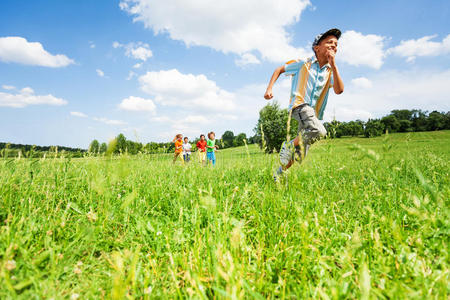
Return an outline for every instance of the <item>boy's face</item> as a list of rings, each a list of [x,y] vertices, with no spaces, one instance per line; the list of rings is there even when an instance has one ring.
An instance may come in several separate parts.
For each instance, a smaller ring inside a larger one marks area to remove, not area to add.
[[[327,56],[327,52],[330,51],[334,54],[336,54],[337,53],[338,41],[336,37],[332,35],[330,35],[323,39],[318,45],[314,47],[315,52],[317,57],[325,57]]]
[[[210,139],[213,140],[215,139],[215,134],[210,134]]]
[[[201,136],[201,140],[204,141],[205,139],[205,137],[203,136]]]
[[[185,137],[184,140],[185,144],[186,143],[188,142],[188,138]]]

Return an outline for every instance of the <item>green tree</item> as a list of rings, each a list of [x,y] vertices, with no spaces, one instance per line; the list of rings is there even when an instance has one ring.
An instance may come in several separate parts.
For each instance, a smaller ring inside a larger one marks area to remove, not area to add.
[[[411,121],[414,113],[414,111],[410,110],[402,109],[404,110],[392,110],[391,113],[394,117],[400,121],[401,120],[407,120]]]
[[[403,119],[404,120],[400,120],[399,123],[400,124],[398,132],[409,132],[413,131],[412,122],[413,121],[409,120]]]
[[[100,146],[98,140],[94,139],[90,144],[88,152],[89,151],[90,153],[97,154],[99,151]]]
[[[250,137],[249,136],[248,143],[249,144],[251,144],[260,143],[261,137],[262,136],[259,136],[256,132],[256,134]]]
[[[381,124],[382,122],[386,130],[388,130],[388,132],[397,132],[400,128],[400,124],[399,120],[393,115],[391,114],[387,116],[386,116],[381,119]]]
[[[279,152],[282,142],[286,140],[287,127],[288,113],[287,109],[280,109],[279,104],[276,102],[267,104],[264,108],[260,110],[258,122],[255,130],[259,136],[264,137],[264,140],[261,140],[260,144],[261,148],[265,146],[265,151],[269,153],[275,150]],[[290,130],[290,138],[293,139],[297,133],[298,123],[295,119],[291,119]]]
[[[244,139],[246,140],[247,138],[245,133],[241,133],[237,135],[234,140],[233,145],[236,146],[243,146],[244,144]]]
[[[450,129],[450,112],[447,112],[445,115],[445,125],[444,129]]]
[[[126,140],[125,136],[121,133],[116,137],[116,140],[115,153],[123,153],[126,151],[127,143],[126,145]]]
[[[380,120],[376,119],[369,119],[365,125],[364,133],[365,137],[369,137],[367,138],[379,136],[383,134],[384,129],[384,125],[382,124]]]
[[[337,135],[341,134],[341,133],[337,128],[340,126],[341,122],[334,120],[333,121],[324,123],[324,126],[327,132],[327,137],[332,139],[337,138],[341,137]]]
[[[413,110],[412,123],[413,131],[426,131],[427,129],[427,112],[426,112],[419,110]]]
[[[349,123],[350,131],[350,135],[352,136],[356,136],[363,135],[364,131],[364,122],[360,120],[355,120],[357,121],[350,121]]]
[[[346,122],[341,122],[339,126],[337,128],[337,135],[338,137],[345,136],[351,136],[352,129],[350,124]]]
[[[441,130],[445,128],[446,122],[446,115],[437,111],[433,111],[428,115],[427,122],[427,130],[432,131],[437,130]]]
[[[107,150],[107,145],[104,141],[100,146],[99,152],[101,153],[105,153]]]
[[[231,147],[233,146],[233,142],[235,137],[233,132],[228,130],[226,131],[225,131],[221,138],[224,144],[225,148]]]

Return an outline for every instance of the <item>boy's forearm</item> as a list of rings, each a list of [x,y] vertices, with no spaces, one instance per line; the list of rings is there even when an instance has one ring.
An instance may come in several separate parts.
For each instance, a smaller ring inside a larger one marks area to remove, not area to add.
[[[334,63],[332,66],[333,77],[334,81],[333,88],[336,94],[340,94],[343,93],[344,89],[344,84],[337,67]]]
[[[273,73],[273,74],[269,82],[267,89],[268,90],[272,89],[273,86],[279,77],[282,72],[282,68],[284,67],[278,67]]]

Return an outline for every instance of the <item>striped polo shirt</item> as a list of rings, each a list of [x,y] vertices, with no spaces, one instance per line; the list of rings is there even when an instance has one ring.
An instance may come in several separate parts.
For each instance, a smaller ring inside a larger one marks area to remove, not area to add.
[[[333,77],[331,67],[327,62],[321,69],[317,59],[315,56],[304,61],[300,60],[294,60],[288,61],[285,65],[285,72],[287,76],[292,76],[292,82],[291,87],[289,109],[292,109],[304,103],[308,104],[315,109],[316,115],[320,120],[322,120],[328,97],[329,90],[333,85]]]

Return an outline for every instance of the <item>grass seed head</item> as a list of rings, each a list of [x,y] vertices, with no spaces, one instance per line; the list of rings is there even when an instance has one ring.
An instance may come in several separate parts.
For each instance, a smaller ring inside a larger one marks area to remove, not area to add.
[[[8,260],[5,264],[5,268],[9,271],[11,271],[15,269],[16,267],[16,262],[13,260]]]

